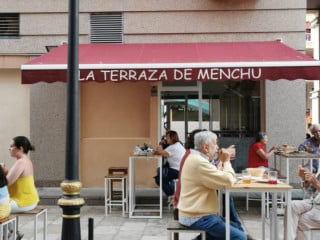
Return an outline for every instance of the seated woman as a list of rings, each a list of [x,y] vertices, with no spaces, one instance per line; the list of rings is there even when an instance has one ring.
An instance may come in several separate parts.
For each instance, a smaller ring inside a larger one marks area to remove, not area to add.
[[[3,219],[4,219],[10,216],[11,208],[10,199],[8,189],[7,187],[8,183],[5,173],[4,166],[4,164],[0,164],[0,220]],[[13,227],[11,223],[9,226],[9,231],[8,233],[6,229],[4,229],[4,234],[7,234],[9,239],[11,238],[13,230],[12,231]],[[23,234],[18,231],[17,232],[16,240],[18,240],[22,239],[23,235]]]
[[[162,189],[167,196],[169,197],[173,196],[174,192],[174,179],[177,179],[179,175],[179,169],[181,160],[186,151],[179,139],[178,135],[176,131],[170,131],[172,130],[166,132],[166,141],[168,145],[164,150],[162,146],[158,146],[155,153],[156,154],[164,156],[167,160],[168,164],[163,166],[162,171]],[[160,185],[159,169],[157,169],[157,174],[155,177],[156,185]]]
[[[7,186],[8,182],[6,177],[4,173],[3,164],[0,164],[0,219],[3,219],[9,216],[10,214],[11,208],[10,203],[10,199]]]
[[[12,157],[16,158],[16,161],[13,165],[9,171],[4,165],[4,171],[6,175],[8,183],[8,188],[10,196],[11,202],[11,213],[25,212],[26,211],[33,210],[37,205],[39,201],[38,193],[34,183],[33,166],[32,162],[28,156],[28,152],[34,150],[34,148],[31,144],[28,138],[22,136],[18,136],[14,138],[9,150]]]
[[[266,172],[267,171],[269,170],[268,160],[270,157],[278,147],[277,146],[273,146],[267,153],[266,149],[266,145],[268,141],[268,138],[265,132],[259,132],[256,137],[256,141],[250,146],[248,156],[248,167],[251,168],[264,168]]]

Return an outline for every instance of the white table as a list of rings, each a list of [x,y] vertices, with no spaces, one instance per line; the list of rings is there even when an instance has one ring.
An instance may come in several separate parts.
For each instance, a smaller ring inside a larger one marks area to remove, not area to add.
[[[147,155],[145,156],[130,156],[129,159],[129,218],[162,218],[162,156],[156,155]],[[136,161],[157,161],[157,164],[160,169],[160,175],[159,198],[159,204],[136,204],[136,192],[135,177],[136,179],[135,172],[135,165]]]
[[[275,160],[274,167],[277,168],[277,158],[279,158],[279,169],[281,173],[282,159],[285,159],[286,163],[286,183],[289,184],[290,182],[290,171],[292,171],[296,172],[296,169],[290,169],[290,162],[293,161],[299,161],[303,162],[305,160],[309,160],[310,168],[311,173],[312,171],[312,163],[314,159],[318,159],[320,165],[320,155],[313,154],[305,152],[301,153],[285,153],[275,154]]]
[[[291,216],[291,194],[292,186],[282,183],[274,184],[251,182],[253,183],[247,184],[239,183],[235,184],[231,187],[225,189],[225,205],[226,227],[226,240],[230,240],[230,192],[261,192],[261,209],[262,235],[262,239],[265,240],[265,193],[272,193],[272,215],[270,221],[271,225],[270,226],[270,240],[277,240],[278,238],[277,210],[277,192],[285,193],[285,196],[287,204],[287,213],[286,217],[287,217],[286,221],[287,225],[291,225],[291,220],[289,216]]]

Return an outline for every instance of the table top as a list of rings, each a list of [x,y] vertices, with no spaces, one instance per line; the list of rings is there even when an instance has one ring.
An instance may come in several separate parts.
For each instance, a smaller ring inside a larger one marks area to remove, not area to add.
[[[293,187],[290,185],[280,182],[278,184],[274,184],[255,182],[251,182],[250,184],[246,184],[239,182],[240,183],[235,183],[234,185],[230,187],[226,187],[226,189],[236,190],[243,189],[262,190],[291,190]]]
[[[314,154],[306,152],[298,152],[286,153],[282,152],[284,153],[276,153],[276,155],[277,155],[288,158],[320,158],[320,155],[316,154]]]

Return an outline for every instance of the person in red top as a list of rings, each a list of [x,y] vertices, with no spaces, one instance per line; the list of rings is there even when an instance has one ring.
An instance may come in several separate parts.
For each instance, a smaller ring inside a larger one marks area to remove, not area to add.
[[[269,151],[266,151],[266,145],[268,141],[268,138],[265,132],[259,132],[256,137],[256,141],[250,146],[248,156],[248,167],[251,168],[256,168],[263,167],[267,169],[268,169],[268,160],[269,158],[274,152],[278,147],[277,146],[273,146]]]

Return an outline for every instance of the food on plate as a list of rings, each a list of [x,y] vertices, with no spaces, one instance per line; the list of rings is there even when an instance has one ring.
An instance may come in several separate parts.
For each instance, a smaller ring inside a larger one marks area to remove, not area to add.
[[[286,144],[283,144],[281,148],[282,151],[286,153],[290,153],[298,151],[296,150],[298,149],[294,146],[290,146]]]

